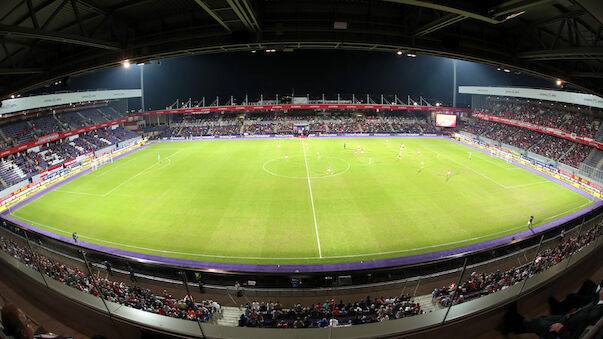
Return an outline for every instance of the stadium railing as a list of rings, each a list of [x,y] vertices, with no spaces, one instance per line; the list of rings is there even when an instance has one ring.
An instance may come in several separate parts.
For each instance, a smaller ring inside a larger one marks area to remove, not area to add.
[[[23,283],[38,284],[85,307],[128,323],[160,332],[193,337],[259,337],[274,338],[292,335],[299,338],[344,338],[384,336],[396,333],[407,333],[443,325],[506,303],[539,288],[569,271],[603,246],[602,237],[598,236],[578,251],[545,270],[537,270],[535,266],[541,264],[547,250],[558,247],[561,242],[590,234],[593,226],[599,224],[603,216],[599,214],[588,220],[582,220],[564,232],[563,239],[558,236],[547,237],[543,234],[536,237],[537,242],[517,255],[510,255],[500,259],[494,251],[483,254],[476,263],[469,257],[464,257],[436,273],[414,279],[407,279],[400,290],[401,294],[410,294],[430,309],[428,313],[411,317],[370,324],[297,330],[229,327],[218,325],[216,321],[204,322],[173,318],[130,307],[103,298],[72,287],[61,281],[47,275],[38,267],[40,259],[26,255],[27,251],[38,254],[56,262],[61,270],[60,263],[75,268],[84,276],[109,277],[103,261],[112,261],[116,272],[130,265],[138,271],[146,264],[91,251],[83,251],[77,246],[50,239],[36,233],[7,224],[0,228],[0,236],[15,242],[25,253],[17,259],[0,250],[0,260],[31,280]],[[525,268],[516,272],[521,275],[516,282],[494,293],[484,293],[479,298],[464,292],[455,292],[476,274],[500,271],[504,272],[517,267]],[[182,268],[173,268],[171,279],[157,279],[152,282],[158,286],[170,286],[170,292],[180,298],[188,294],[199,300],[203,297],[194,281],[194,271],[188,271]],[[449,292],[451,303],[441,306],[438,298],[431,298],[430,291],[445,285]],[[317,289],[323,297],[338,300],[338,287]],[[246,287],[245,296],[262,295],[259,288],[252,293],[252,288]],[[380,293],[370,286],[360,286],[368,294]],[[281,297],[288,295],[286,288],[274,292]],[[144,274],[137,273],[137,279],[152,279]],[[127,280],[127,275],[122,275],[117,281]],[[246,303],[250,299],[236,299],[240,303]],[[209,290],[215,287],[205,285]],[[462,294],[464,301],[459,303]],[[425,291],[428,295],[420,297]],[[161,291],[153,291],[158,295]]]

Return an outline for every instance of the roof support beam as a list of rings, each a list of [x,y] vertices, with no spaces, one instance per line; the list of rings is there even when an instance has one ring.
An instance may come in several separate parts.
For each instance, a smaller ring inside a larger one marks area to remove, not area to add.
[[[117,44],[98,40],[69,34],[50,32],[47,31],[21,27],[17,27],[5,25],[0,25],[0,35],[12,36],[16,36],[24,38],[35,39],[60,42],[97,48],[111,50],[120,50],[121,48]]]
[[[77,5],[76,0],[71,0],[71,2],[72,8],[75,14],[78,25],[80,29],[80,31],[83,36],[87,36],[87,33],[84,28],[80,14]]]
[[[572,78],[573,77],[592,78],[603,78],[603,73],[599,72],[575,72],[571,73]]]
[[[251,8],[247,4],[247,9],[242,6],[239,0],[226,0],[229,5],[242,23],[246,26],[248,30],[256,32],[259,28],[255,19],[253,12],[248,12]],[[253,16],[253,19],[249,18]]]
[[[29,17],[30,16],[34,26],[34,28],[39,29],[40,27],[37,18],[36,14],[36,10],[33,6],[31,0],[26,0],[27,5],[29,13]]]
[[[51,23],[61,10],[62,10],[69,0],[63,0],[63,1],[48,18],[44,24],[42,25],[42,29],[46,29],[50,23]]]
[[[0,75],[18,75],[37,74],[44,73],[44,70],[41,68],[0,68]]]
[[[433,21],[419,28],[414,35],[418,37],[426,35],[434,32],[441,29],[459,22],[467,18],[468,17],[450,13],[445,15],[440,18]]]
[[[1,44],[3,48],[3,50],[5,54],[5,59],[8,59],[12,67],[15,67],[15,64],[11,54],[10,53],[7,47],[5,42],[5,38],[2,36],[1,35],[0,40]]]
[[[450,13],[464,16],[480,21],[486,22],[492,24],[498,24],[503,22],[506,20],[499,20],[495,19],[476,13],[472,12],[435,3],[418,0],[385,0],[385,1],[420,7],[432,9]]]
[[[544,5],[548,4],[556,0],[512,0],[501,4],[493,8],[489,11],[494,18],[499,17],[507,15],[513,15],[521,12],[533,7]]]
[[[519,53],[517,57],[521,59],[540,60],[551,60],[574,59],[598,59],[603,58],[603,48],[574,48],[570,49],[564,49],[542,50]]]
[[[233,32],[232,31],[220,17],[218,17],[216,13],[211,9],[207,6],[203,0],[195,0],[195,2],[209,14],[215,20],[229,32]]]
[[[250,23],[256,27],[256,31],[260,31],[261,30],[256,16],[254,11],[248,0],[241,0],[245,6],[245,7],[252,22]]]

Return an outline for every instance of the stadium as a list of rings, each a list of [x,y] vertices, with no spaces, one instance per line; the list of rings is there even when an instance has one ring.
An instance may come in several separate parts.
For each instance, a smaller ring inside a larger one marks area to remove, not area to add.
[[[236,338],[240,337],[351,338],[384,337],[519,338],[556,333],[561,337],[596,338],[603,327],[601,303],[603,196],[603,88],[601,84],[601,6],[591,1],[502,2],[482,8],[463,0],[454,6],[438,1],[332,1],[333,9],[309,0],[298,4],[244,0],[112,1],[12,0],[0,6],[0,158],[0,297],[2,338],[33,338],[35,333],[57,338]],[[525,41],[513,39],[527,29]],[[507,52],[511,39],[515,52]]]

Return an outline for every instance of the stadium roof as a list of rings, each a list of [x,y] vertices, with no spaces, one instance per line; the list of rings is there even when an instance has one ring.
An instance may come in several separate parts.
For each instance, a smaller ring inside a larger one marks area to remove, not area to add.
[[[503,0],[476,1],[464,0],[338,0],[334,1],[318,0],[56,0],[2,0],[0,4],[0,99],[77,74],[115,66],[125,58],[137,63],[168,57],[196,54],[275,49],[280,53],[300,49],[345,49],[437,55],[490,64],[515,72],[521,72],[562,79],[568,84],[585,91],[603,95],[603,3],[599,0]]]

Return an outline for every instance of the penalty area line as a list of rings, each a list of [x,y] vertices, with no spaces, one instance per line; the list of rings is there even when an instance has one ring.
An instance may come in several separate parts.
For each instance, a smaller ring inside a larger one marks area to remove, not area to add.
[[[312,190],[308,164],[307,159],[304,142],[300,140],[302,147],[304,155],[305,166],[306,168],[308,185],[313,215],[315,229],[318,247],[319,255],[320,259],[322,256],[319,236],[317,222],[315,209]]]

